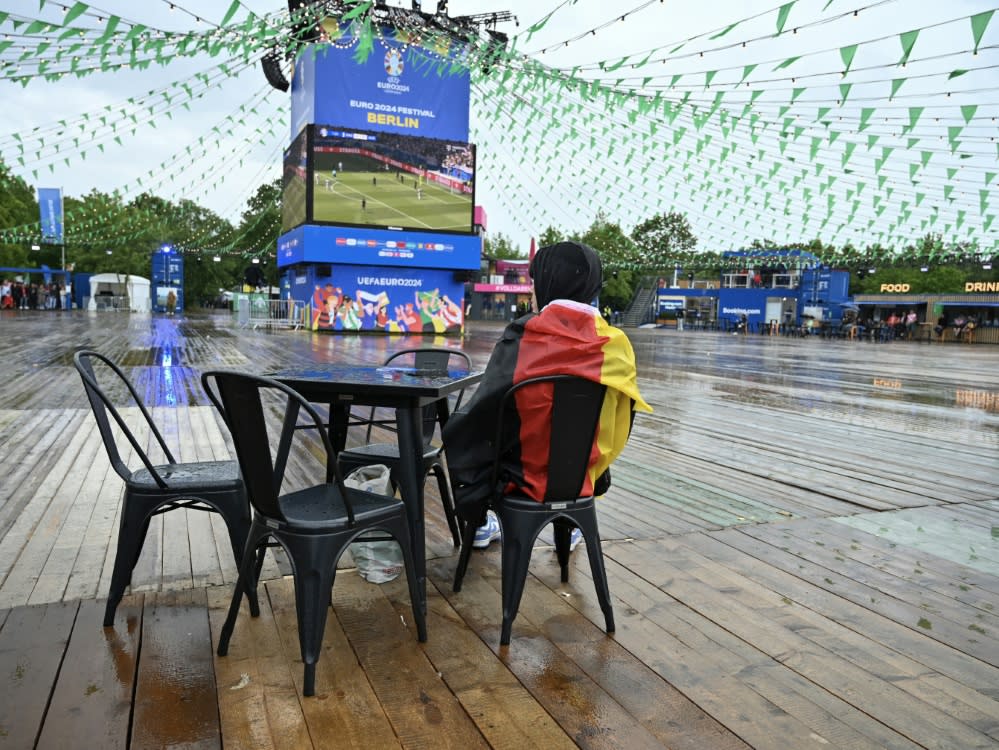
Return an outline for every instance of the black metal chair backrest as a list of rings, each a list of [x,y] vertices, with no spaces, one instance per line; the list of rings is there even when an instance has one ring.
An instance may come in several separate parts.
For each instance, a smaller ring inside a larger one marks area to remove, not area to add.
[[[414,369],[419,372],[434,373],[446,373],[454,360],[458,360],[464,370],[472,370],[471,357],[461,350],[443,347],[418,347],[399,350],[390,355],[384,362],[385,366],[399,365],[399,359],[412,358]],[[431,404],[423,408],[422,420],[424,448],[428,448],[432,440],[437,424],[437,404]],[[376,410],[372,409],[371,415],[367,421],[367,432],[366,441],[370,442],[372,428],[376,423],[385,426],[394,424],[394,420],[379,422],[373,418]],[[464,393],[460,392],[454,405],[452,411],[459,407]]]
[[[74,364],[82,379],[90,404],[111,463],[116,472],[127,482],[133,476],[120,454],[111,424],[111,418],[115,422],[159,487],[163,490],[169,486],[155,469],[152,462],[99,382],[97,371],[110,372],[127,391],[135,403],[169,464],[177,463],[133,385],[121,370],[105,356],[91,350],[80,350],[74,356]],[[99,368],[95,369],[94,362],[99,363]]]
[[[303,396],[291,388],[271,378],[232,371],[209,371],[202,374],[202,385],[220,411],[230,432],[250,501],[256,511],[269,518],[286,521],[278,501],[284,477],[288,453],[294,436],[299,412],[304,411],[318,432],[327,456],[327,466],[332,467],[332,478],[344,500],[350,526],[354,524],[354,511],[343,483],[343,477],[335,459],[335,452],[321,416]],[[277,443],[272,442],[262,396],[264,391],[285,396],[285,406],[281,432]]]
[[[522,398],[535,409],[542,409],[548,413],[550,424],[547,449],[548,460],[545,502],[572,501],[578,499],[585,482],[606,389],[606,385],[574,375],[558,374],[527,379],[516,384],[506,391],[501,401],[494,446],[495,450],[491,486],[498,486],[503,458],[510,448],[511,437],[508,433],[516,422],[518,431],[521,411],[516,408],[516,399]],[[521,445],[521,455],[532,447]]]

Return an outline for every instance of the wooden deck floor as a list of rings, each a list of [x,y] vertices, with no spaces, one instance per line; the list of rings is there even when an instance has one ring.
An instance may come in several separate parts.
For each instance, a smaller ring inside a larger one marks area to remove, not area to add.
[[[640,416],[599,513],[618,633],[605,635],[584,555],[575,554],[570,584],[561,584],[547,537],[540,539],[510,647],[499,648],[500,586],[498,546],[474,556],[461,594],[449,589],[455,558],[432,483],[428,483],[429,641],[416,643],[404,581],[369,585],[348,568],[338,574],[314,698],[302,698],[293,592],[279,559],[267,560],[261,618],[240,617],[227,658],[213,655],[235,573],[223,528],[211,516],[179,511],[156,520],[114,629],[99,627],[113,557],[121,483],[107,462],[70,356],[76,348],[94,347],[127,366],[185,460],[228,456],[228,438],[197,386],[200,370],[221,366],[261,370],[304,361],[382,361],[387,351],[414,340],[239,329],[225,316],[150,317],[115,313],[2,313],[0,329],[0,748],[610,747],[731,748],[999,748],[999,350],[989,347],[787,339],[653,330],[629,331],[639,359],[640,386],[656,413]],[[461,345],[483,366],[500,328],[475,323]],[[295,467],[304,479],[314,468],[304,462]]]

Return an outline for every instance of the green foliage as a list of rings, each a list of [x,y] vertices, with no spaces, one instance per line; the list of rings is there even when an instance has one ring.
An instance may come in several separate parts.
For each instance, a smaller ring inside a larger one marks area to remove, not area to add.
[[[601,293],[601,302],[608,304],[615,310],[625,310],[630,303],[641,277],[640,272],[628,270],[615,270],[605,274],[605,283]]]
[[[671,269],[678,263],[682,266],[685,258],[690,256],[697,244],[697,239],[692,232],[689,222],[684,214],[674,211],[655,215],[637,225],[630,235],[640,252],[634,260],[650,270],[664,270]]]
[[[236,230],[233,249],[242,251],[244,258],[242,265],[244,269],[252,257],[259,257],[261,261],[260,266],[267,284],[277,287],[279,274],[275,263],[268,261],[268,255],[276,250],[281,224],[281,200],[282,190],[280,178],[271,182],[262,184],[248,200],[239,226]]]
[[[566,239],[566,235],[560,230],[553,226],[549,226],[543,231],[538,239],[538,248],[556,244]]]
[[[638,247],[619,225],[608,220],[602,212],[599,212],[590,227],[582,233],[572,234],[572,239],[582,242],[596,249],[600,255],[605,271],[633,262],[638,253]]]
[[[515,248],[511,239],[502,233],[497,233],[493,235],[485,238],[483,251],[486,256],[494,259],[507,260],[522,260],[528,258],[528,250]]]
[[[38,221],[39,211],[34,192],[23,179],[12,174],[9,168],[0,159],[0,228],[16,226]],[[0,265],[16,267],[32,266],[35,261],[29,258],[30,250],[30,243],[0,243]]]
[[[639,279],[639,273],[627,269],[628,265],[637,253],[636,245],[618,225],[607,220],[603,213],[598,213],[593,223],[584,233],[574,235],[572,239],[582,242],[594,248],[600,254],[604,275],[604,285],[600,296],[602,305],[607,304],[613,309],[623,310],[627,307],[634,293],[635,287]]]

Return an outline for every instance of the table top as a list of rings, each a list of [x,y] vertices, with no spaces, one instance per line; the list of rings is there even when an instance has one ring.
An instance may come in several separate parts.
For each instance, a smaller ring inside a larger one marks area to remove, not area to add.
[[[453,369],[446,372],[434,371],[420,371],[410,367],[394,367],[388,366],[323,364],[288,368],[266,374],[301,392],[307,398],[358,400],[362,397],[377,398],[439,399],[449,394],[475,384],[481,379],[483,372]]]

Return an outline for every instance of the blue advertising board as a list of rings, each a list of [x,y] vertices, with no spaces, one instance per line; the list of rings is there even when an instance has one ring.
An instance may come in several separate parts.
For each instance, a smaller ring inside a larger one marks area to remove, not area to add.
[[[291,138],[296,137],[307,124],[333,123],[346,128],[355,128],[462,141],[468,141],[470,82],[468,69],[453,65],[435,52],[393,40],[393,32],[384,28],[382,36],[365,62],[355,61],[356,45],[338,46],[328,44],[307,46],[298,56],[291,85]]]
[[[478,270],[480,266],[481,238],[475,235],[468,235],[399,231],[337,226],[301,225],[279,237],[278,242],[277,264],[278,268],[303,263],[337,263],[415,268],[434,268],[456,270]]]
[[[342,331],[371,331],[391,333],[456,333],[462,330],[464,283],[456,281],[451,271],[413,268],[390,268],[374,266],[339,265],[331,266],[305,268],[290,272],[286,283],[293,291],[291,296],[300,301],[310,301],[312,313],[311,327],[315,330]]]
[[[765,320],[767,297],[769,291],[757,289],[721,289],[719,293],[718,319],[737,323],[742,315],[746,315],[749,325],[754,326]]]
[[[63,244],[63,201],[61,188],[38,188],[38,198],[39,202],[42,243],[53,244]]]

